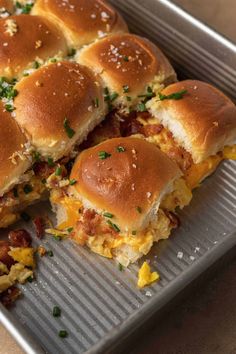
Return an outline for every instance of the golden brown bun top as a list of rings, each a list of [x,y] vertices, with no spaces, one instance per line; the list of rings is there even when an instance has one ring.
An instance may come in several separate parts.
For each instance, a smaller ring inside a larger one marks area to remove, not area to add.
[[[184,90],[188,92],[179,100],[168,99],[158,102],[156,113],[157,118],[163,117],[163,123],[168,126],[177,140],[192,154],[194,162],[199,162],[203,160],[208,156],[213,155],[222,150],[225,145],[233,143],[236,139],[236,107],[231,100],[220,91],[207,83],[195,80],[185,80],[187,81],[178,82],[169,86],[162,91],[162,94],[167,95]]]
[[[124,86],[128,86],[128,91],[125,95],[136,99],[138,95],[146,93],[147,85],[152,83],[162,83],[171,77],[175,79],[175,73],[168,60],[164,55],[153,43],[146,39],[132,34],[121,33],[110,36],[95,43],[82,50],[78,57],[78,62],[90,67],[101,75],[104,81],[104,85],[108,87],[112,91],[118,92],[119,96],[124,96]]]
[[[98,79],[91,70],[78,64],[64,61],[52,64],[42,67],[29,76],[21,80],[16,86],[18,94],[14,102],[16,117],[17,122],[28,134],[37,150],[46,157],[50,156],[56,159],[69,152],[76,141],[86,136],[88,132],[94,125],[105,113],[103,98],[103,91]],[[68,131],[71,127],[75,132],[72,137],[68,137]],[[99,106],[97,109],[93,103],[97,98],[99,102]],[[67,127],[65,127],[65,118]]]
[[[26,145],[27,141],[24,135],[21,131],[11,114],[5,111],[3,104],[0,101],[0,132],[1,136],[0,141],[0,195],[1,196],[7,191],[9,190],[11,186],[17,183],[22,174],[23,174],[30,164],[24,153],[26,150]]]
[[[60,52],[65,53],[66,51],[66,45],[65,40],[57,28],[47,20],[38,16],[22,15],[10,16],[5,19],[0,19],[0,76],[4,76],[10,78],[14,77],[22,73],[25,68],[32,66],[33,62],[38,58],[44,60],[57,54]]]
[[[37,14],[44,15],[60,27],[63,31],[68,41],[71,46],[81,47],[83,45],[90,43],[96,39],[113,32],[122,31],[127,31],[127,25],[119,14],[109,5],[105,1],[97,0],[69,0],[65,1],[61,0],[38,0],[33,9],[33,14]]]
[[[180,176],[180,171],[175,163],[173,162],[153,144],[142,139],[134,138],[115,138],[106,141],[92,148],[83,151],[76,161],[73,167],[70,178],[78,181],[73,187],[79,195],[79,198],[85,201],[85,205],[90,205],[93,209],[112,213],[114,216],[113,220],[123,229],[138,230],[145,225],[149,217],[150,212],[157,212],[159,205],[158,203],[167,190],[173,180]],[[107,158],[101,159],[101,155],[105,153],[109,154]]]
[[[1,18],[3,16],[4,18],[4,11],[5,13],[4,9],[5,10],[9,13],[13,13],[14,9],[14,5],[12,0],[0,0],[0,14],[2,14]]]

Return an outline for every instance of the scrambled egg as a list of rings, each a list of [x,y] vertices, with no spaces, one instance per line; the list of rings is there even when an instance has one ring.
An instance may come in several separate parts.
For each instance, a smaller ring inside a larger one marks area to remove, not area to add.
[[[0,293],[1,293],[9,288],[18,282],[22,284],[25,283],[28,278],[33,276],[33,271],[27,268],[22,264],[21,263],[17,263],[13,265],[12,265],[10,270],[9,272],[6,268],[4,273],[7,273],[5,274],[0,276]]]
[[[151,271],[150,267],[146,261],[145,261],[139,270],[138,276],[138,280],[137,284],[139,288],[142,288],[154,282],[159,280],[160,277],[158,273],[156,272],[151,272]]]
[[[33,270],[28,268],[34,268],[35,266],[34,253],[34,249],[30,247],[22,248],[24,247],[10,247],[10,251],[8,253],[13,259],[16,263],[11,266],[10,271],[4,263],[0,262],[0,294],[18,282],[22,284],[26,282],[29,277],[33,277]]]
[[[34,249],[30,247],[24,247],[26,248],[20,247],[15,247],[17,248],[10,247],[10,251],[8,253],[14,260],[15,261],[20,263],[26,266],[34,268],[35,266],[34,253]]]
[[[20,215],[19,211],[31,204],[35,201],[40,199],[45,192],[46,188],[39,177],[33,176],[28,182],[20,184],[14,189],[17,196],[14,196],[12,192],[9,192],[9,201],[4,206],[0,207],[0,228],[5,228],[19,219]],[[28,184],[32,187],[32,191],[26,194],[23,187]]]

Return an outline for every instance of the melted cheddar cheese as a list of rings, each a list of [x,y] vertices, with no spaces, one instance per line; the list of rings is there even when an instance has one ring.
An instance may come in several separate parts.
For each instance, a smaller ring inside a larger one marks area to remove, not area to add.
[[[236,144],[231,146],[226,146],[222,152],[216,155],[208,157],[207,159],[200,163],[196,164],[192,163],[190,167],[184,173],[184,177],[188,185],[191,189],[198,187],[202,180],[208,176],[213,173],[219,164],[223,159],[229,159],[236,160]],[[177,144],[174,139],[169,133],[167,129],[163,128],[159,133],[148,137],[147,140],[159,146],[162,151],[168,154],[169,151],[177,146]],[[157,124],[157,119],[153,118],[146,119],[138,118],[138,121],[145,126],[149,124]]]

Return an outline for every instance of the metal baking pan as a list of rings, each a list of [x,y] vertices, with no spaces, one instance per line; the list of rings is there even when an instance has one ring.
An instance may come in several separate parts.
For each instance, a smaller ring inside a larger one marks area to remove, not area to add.
[[[10,312],[0,307],[0,320],[28,353],[74,354],[115,352],[115,346],[123,341],[195,279],[236,244],[236,162],[224,162],[214,175],[207,180],[202,187],[195,191],[192,203],[181,214],[181,226],[168,240],[159,242],[148,257],[151,261],[152,268],[159,271],[162,280],[141,291],[136,288],[137,273],[139,265],[133,265],[122,273],[113,262],[90,253],[85,249],[76,246],[69,241],[57,242],[48,236],[43,242],[47,249],[53,250],[54,257],[44,257],[39,263],[37,271],[37,281],[22,287],[23,297]],[[189,77],[203,80],[213,83],[236,101],[236,46],[167,0],[115,0],[111,3],[123,13],[129,24],[132,31],[148,37],[159,45],[169,57],[182,77]],[[46,202],[30,209],[31,214],[50,214],[50,207]],[[62,316],[56,320],[51,314],[52,309],[56,304],[62,308]],[[59,329],[66,329],[70,335],[65,339],[58,338]],[[20,225],[24,227],[33,232],[30,224]],[[182,252],[183,258],[177,258],[178,252]],[[35,239],[35,244],[39,244],[39,240]]]

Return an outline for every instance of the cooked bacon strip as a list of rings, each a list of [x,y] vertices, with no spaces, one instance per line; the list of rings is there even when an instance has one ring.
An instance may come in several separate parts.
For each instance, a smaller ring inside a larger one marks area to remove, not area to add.
[[[36,236],[40,239],[42,239],[44,235],[45,229],[45,223],[42,217],[36,217],[33,221],[36,231]]]
[[[10,250],[10,243],[11,242],[2,240],[1,242],[0,240],[0,261],[5,264],[8,268],[9,269],[15,262],[12,257],[8,255],[8,253]]]
[[[32,242],[32,239],[30,234],[26,230],[22,229],[17,229],[19,230],[13,230],[9,232],[8,237],[10,244],[13,247],[30,247]]]
[[[180,220],[176,214],[170,211],[166,210],[165,209],[165,213],[166,215],[169,219],[171,223],[172,228],[178,228],[180,225]]]

